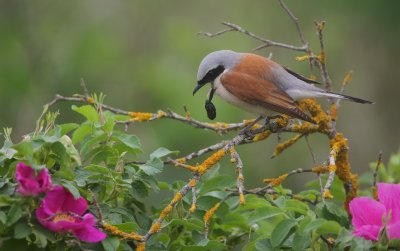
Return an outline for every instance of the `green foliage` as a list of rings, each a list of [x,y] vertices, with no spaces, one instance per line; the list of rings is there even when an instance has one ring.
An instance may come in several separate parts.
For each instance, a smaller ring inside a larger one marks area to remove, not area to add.
[[[36,131],[25,136],[24,140],[15,144],[10,140],[11,129],[5,130],[5,140],[0,152],[0,248],[6,250],[63,250],[87,249],[112,251],[117,250],[134,250],[136,243],[121,239],[108,233],[108,237],[100,243],[83,243],[70,234],[54,233],[41,226],[35,218],[35,210],[38,206],[38,198],[24,197],[16,192],[15,169],[17,162],[24,161],[37,170],[48,167],[54,183],[64,186],[77,198],[81,196],[93,202],[91,190],[95,195],[105,221],[125,232],[136,232],[143,235],[148,231],[152,222],[169,202],[173,194],[179,191],[185,183],[178,180],[170,184],[161,179],[166,156],[176,156],[177,152],[161,147],[152,152],[143,164],[138,163],[138,154],[142,154],[141,145],[138,137],[120,130],[115,124],[115,120],[126,119],[107,111],[103,111],[95,106],[72,106],[72,110],[82,115],[83,122],[77,123],[55,124],[55,116],[47,116],[48,120],[45,127],[41,121]],[[192,200],[190,193],[181,200],[163,222],[161,231],[149,239],[146,246],[147,250],[228,250],[240,248],[244,250],[328,250],[333,249],[342,250],[349,247],[353,250],[365,250],[373,247],[374,243],[353,236],[348,216],[342,206],[343,194],[341,182],[335,179],[333,186],[333,192],[336,199],[332,201],[320,201],[317,182],[313,182],[309,185],[310,189],[300,192],[297,197],[289,196],[293,192],[281,187],[276,187],[273,194],[260,195],[250,194],[246,195],[246,203],[240,207],[237,196],[232,196],[226,188],[236,188],[234,175],[223,175],[219,173],[220,166],[216,164],[201,180],[197,186],[197,210],[193,213],[188,213]],[[387,167],[382,165],[378,172],[379,180],[389,182],[398,182],[400,178],[400,155],[393,155]],[[221,201],[221,205],[212,218],[209,227],[208,240],[204,236],[205,228],[203,218],[205,212]],[[160,203],[150,206],[148,198],[151,193],[156,193],[163,190],[171,194]],[[362,182],[372,184],[372,173],[368,173],[362,178]],[[89,210],[98,217],[96,207],[91,203]]]

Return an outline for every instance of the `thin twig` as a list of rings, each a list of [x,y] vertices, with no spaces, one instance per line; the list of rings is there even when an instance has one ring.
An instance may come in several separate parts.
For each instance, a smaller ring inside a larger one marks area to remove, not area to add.
[[[304,36],[302,32],[299,24],[299,20],[291,11],[282,0],[278,0],[278,1],[282,7],[287,13],[291,18],[295,24],[297,31],[299,35],[301,41],[304,45],[308,43],[305,40]]]
[[[223,21],[222,24],[228,27],[230,27],[230,29],[223,30],[218,32],[214,33],[203,32],[199,33],[208,37],[215,37],[231,31],[237,31],[253,38],[259,41],[263,42],[264,43],[260,46],[254,49],[256,51],[267,47],[271,47],[271,46],[289,49],[297,51],[301,51],[306,52],[306,46],[295,46],[278,42],[273,41],[259,36],[243,28],[238,25],[228,22]]]
[[[373,174],[373,187],[377,188],[377,179],[379,168],[382,162],[382,156],[383,154],[382,149],[379,153],[378,157],[378,161],[377,162],[376,167]]]

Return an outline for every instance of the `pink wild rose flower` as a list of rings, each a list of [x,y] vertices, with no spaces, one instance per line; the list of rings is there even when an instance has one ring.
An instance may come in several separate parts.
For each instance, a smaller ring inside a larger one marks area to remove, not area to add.
[[[55,186],[52,190],[48,192],[42,201],[40,207],[36,209],[36,217],[43,226],[55,232],[70,232],[75,235],[79,239],[88,242],[97,242],[103,240],[106,236],[106,234],[95,227],[96,222],[93,214],[88,213],[84,214],[87,209],[88,205],[87,201],[83,198],[75,199],[71,193],[62,186]]]
[[[19,185],[17,191],[25,196],[32,196],[30,195],[36,196],[40,194],[49,190],[52,186],[52,182],[47,167],[38,172],[36,176],[35,170],[31,167],[22,162],[19,162],[16,167],[16,179]]]
[[[353,234],[368,240],[378,240],[380,232],[386,224],[387,233],[390,240],[391,239],[400,238],[400,185],[398,184],[378,183],[378,195],[379,201],[366,197],[361,197],[353,199],[349,205],[352,216],[352,223],[355,229]]]

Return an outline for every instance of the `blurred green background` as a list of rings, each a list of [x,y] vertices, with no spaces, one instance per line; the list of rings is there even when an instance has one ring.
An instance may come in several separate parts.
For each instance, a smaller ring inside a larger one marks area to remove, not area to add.
[[[226,28],[221,25],[220,21],[230,21],[266,38],[281,42],[299,45],[300,41],[292,22],[276,1],[269,0],[237,1],[182,1],[178,0],[162,1],[10,1],[2,0],[0,4],[0,86],[1,100],[0,127],[14,127],[13,139],[19,141],[22,135],[33,130],[43,105],[51,100],[56,93],[67,95],[81,93],[80,78],[84,78],[91,92],[102,92],[107,95],[106,104],[133,111],[153,111],[169,108],[182,114],[184,104],[188,107],[193,118],[208,121],[204,107],[206,88],[193,97],[191,93],[195,83],[198,64],[207,53],[221,49],[249,52],[260,43],[239,33],[230,33],[214,38],[207,38],[196,34],[201,31],[215,32]],[[375,101],[376,105],[361,105],[344,101],[339,112],[338,130],[343,131],[350,142],[350,156],[353,169],[362,172],[368,170],[368,163],[376,160],[379,150],[383,150],[385,162],[390,153],[397,152],[400,138],[399,119],[400,37],[398,27],[400,23],[400,1],[319,1],[288,1],[287,5],[299,19],[306,38],[314,51],[318,53],[318,43],[313,20],[326,20],[325,38],[328,68],[336,91],[347,71],[354,70],[353,80],[346,90],[347,94]],[[221,136],[211,132],[192,128],[185,124],[169,120],[161,120],[152,122],[132,125],[129,130],[141,138],[145,153],[139,158],[146,159],[149,153],[161,145],[173,150],[180,150],[182,155],[234,136],[234,133]],[[269,159],[278,140],[274,135],[269,140],[237,148],[245,164],[246,187],[261,186],[261,178],[274,176],[295,168],[310,168],[313,162],[304,140],[274,159]],[[309,75],[307,63],[293,60],[299,53],[277,48],[268,48],[256,53],[267,56],[273,51],[273,59],[305,75]],[[236,122],[253,116],[223,102],[217,96],[214,100],[217,110],[217,121]],[[309,138],[320,163],[327,158],[328,146],[326,137],[313,135]],[[70,122],[83,119],[70,110],[71,103],[57,104],[61,114],[57,122]],[[167,180],[189,177],[187,172],[169,166],[162,176]],[[295,189],[301,188],[306,179],[315,179],[315,176],[297,175],[284,184]],[[225,161],[222,170],[233,175],[233,166]]]

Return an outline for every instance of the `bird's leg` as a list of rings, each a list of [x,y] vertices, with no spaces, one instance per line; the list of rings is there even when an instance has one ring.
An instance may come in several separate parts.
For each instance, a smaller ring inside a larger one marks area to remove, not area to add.
[[[243,129],[240,131],[239,135],[242,135],[247,133],[256,123],[262,119],[263,119],[263,116],[261,115],[259,116],[253,121]]]

